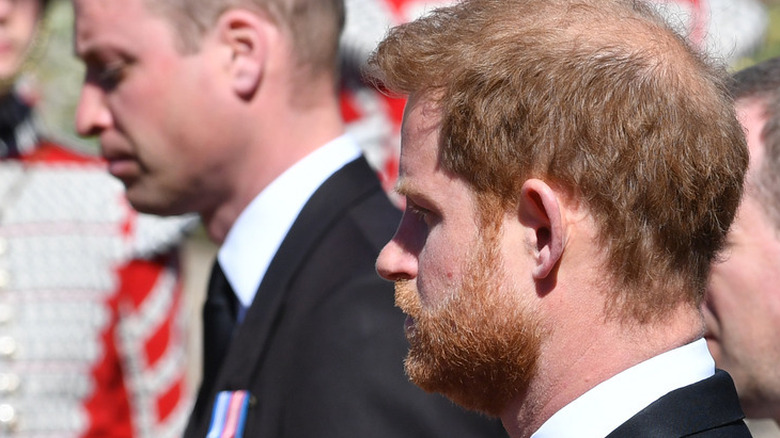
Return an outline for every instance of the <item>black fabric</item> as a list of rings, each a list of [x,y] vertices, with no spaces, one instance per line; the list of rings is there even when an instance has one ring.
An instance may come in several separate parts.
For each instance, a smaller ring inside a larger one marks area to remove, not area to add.
[[[410,382],[402,369],[408,346],[403,331],[404,315],[394,304],[393,284],[378,277],[375,270],[375,261],[380,249],[392,236],[400,220],[400,211],[392,206],[368,163],[362,158],[347,165],[324,183],[305,205],[274,257],[242,322],[236,329],[213,388],[201,390],[184,438],[203,438],[206,434],[217,391],[248,389],[252,394],[246,420],[244,437],[302,438],[417,438],[448,437],[467,438],[507,436],[499,421],[465,411],[438,394],[428,394]]]
[[[0,158],[18,158],[20,155],[20,149],[18,144],[18,140],[19,131],[24,123],[30,123],[32,116],[32,109],[27,105],[15,94],[13,93],[0,97]]]
[[[607,436],[607,438],[617,438],[656,437],[660,438],[687,437],[725,438],[750,438],[751,434],[743,421],[744,415],[740,407],[735,387],[731,378],[725,371],[717,370],[714,376],[691,385],[672,391],[650,405]]]
[[[218,262],[214,261],[208,285],[207,294],[203,309],[204,340],[203,347],[203,386],[209,392],[221,367],[236,324],[238,301]]]

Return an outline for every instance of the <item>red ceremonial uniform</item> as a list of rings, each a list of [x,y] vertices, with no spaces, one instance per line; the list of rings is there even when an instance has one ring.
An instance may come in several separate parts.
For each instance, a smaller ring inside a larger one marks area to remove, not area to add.
[[[21,112],[21,120],[13,120],[15,135],[1,139],[5,157],[0,162],[0,436],[39,437],[179,437],[191,408],[186,376],[186,340],[177,245],[193,219],[161,218],[138,214],[127,204],[121,183],[108,174],[101,159],[78,154],[51,142],[40,141],[28,108],[18,100],[6,101],[0,103],[0,118],[7,119],[8,113]]]

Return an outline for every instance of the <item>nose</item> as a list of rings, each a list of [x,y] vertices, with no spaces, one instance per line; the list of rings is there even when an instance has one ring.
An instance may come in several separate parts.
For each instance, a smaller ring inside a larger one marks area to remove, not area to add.
[[[382,249],[376,261],[376,271],[383,278],[392,281],[413,279],[417,277],[418,271],[418,259],[424,240],[424,236],[417,220],[410,215],[405,213],[394,236]]]
[[[105,102],[105,94],[99,86],[86,81],[82,87],[76,112],[75,125],[78,134],[85,137],[98,135],[104,130],[111,126],[113,122],[112,115]]]
[[[376,269],[378,274],[383,278],[387,280],[394,281],[405,279],[412,279],[416,277],[416,263],[413,263],[412,258],[398,243],[394,238],[387,243],[381,251],[376,262]]]

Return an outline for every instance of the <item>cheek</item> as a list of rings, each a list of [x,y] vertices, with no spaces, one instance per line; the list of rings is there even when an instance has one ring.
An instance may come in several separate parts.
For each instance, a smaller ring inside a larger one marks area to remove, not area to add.
[[[712,267],[710,279],[710,290],[718,307],[730,306],[753,296],[757,287],[764,287],[760,264],[755,263],[752,247],[747,247],[748,251],[744,250],[745,245],[741,245],[725,255],[725,260],[715,263]]]
[[[705,303],[705,316],[709,324],[716,324],[719,326],[732,324],[737,316],[734,312],[739,312],[739,304],[741,292],[740,288],[750,288],[749,284],[745,282],[740,270],[735,268],[730,262],[725,262],[713,267],[709,282],[708,293]]]
[[[707,342],[707,346],[710,352],[718,367],[723,367],[725,358],[724,359],[723,353],[720,342],[715,339],[708,338],[706,342]]]
[[[171,122],[167,118],[165,102],[169,99],[163,91],[157,92],[155,87],[150,87],[145,83],[128,80],[127,84],[122,84],[113,92],[106,94],[106,108],[110,114],[115,127],[129,137],[148,138],[154,138],[160,134],[156,134]]]
[[[766,290],[769,285],[757,270],[755,265],[742,263],[743,260],[732,256],[732,258],[713,267],[707,299],[704,310],[705,322],[716,335],[719,345],[713,351],[714,356],[725,363],[759,340],[766,337],[768,321],[779,315],[769,316],[770,308],[767,298]]]
[[[453,293],[460,285],[464,276],[462,259],[459,253],[450,248],[426,245],[419,257],[418,276],[417,280],[421,298],[424,303],[431,303],[440,302]]]
[[[117,125],[124,128],[124,134],[134,138],[140,148],[145,149],[147,154],[162,155],[171,153],[182,154],[203,154],[197,149],[198,141],[205,125],[214,126],[202,122],[198,123],[193,122],[198,116],[198,106],[188,105],[186,100],[181,98],[182,93],[175,93],[155,87],[138,87],[122,93],[113,108]],[[220,131],[212,129],[211,132]]]

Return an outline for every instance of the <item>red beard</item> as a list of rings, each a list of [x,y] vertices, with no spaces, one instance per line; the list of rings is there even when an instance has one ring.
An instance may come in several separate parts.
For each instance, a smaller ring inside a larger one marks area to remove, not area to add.
[[[413,319],[412,325],[407,327],[407,337],[410,343],[410,349],[405,362],[405,369],[412,381],[426,391],[441,393],[465,408],[482,412],[492,416],[499,416],[510,401],[524,393],[535,372],[541,343],[539,325],[534,315],[519,299],[519,292],[502,283],[506,276],[493,239],[487,239],[466,267],[467,274],[459,289],[442,303],[431,308],[424,308],[411,280],[397,281],[395,287],[396,305]]]

